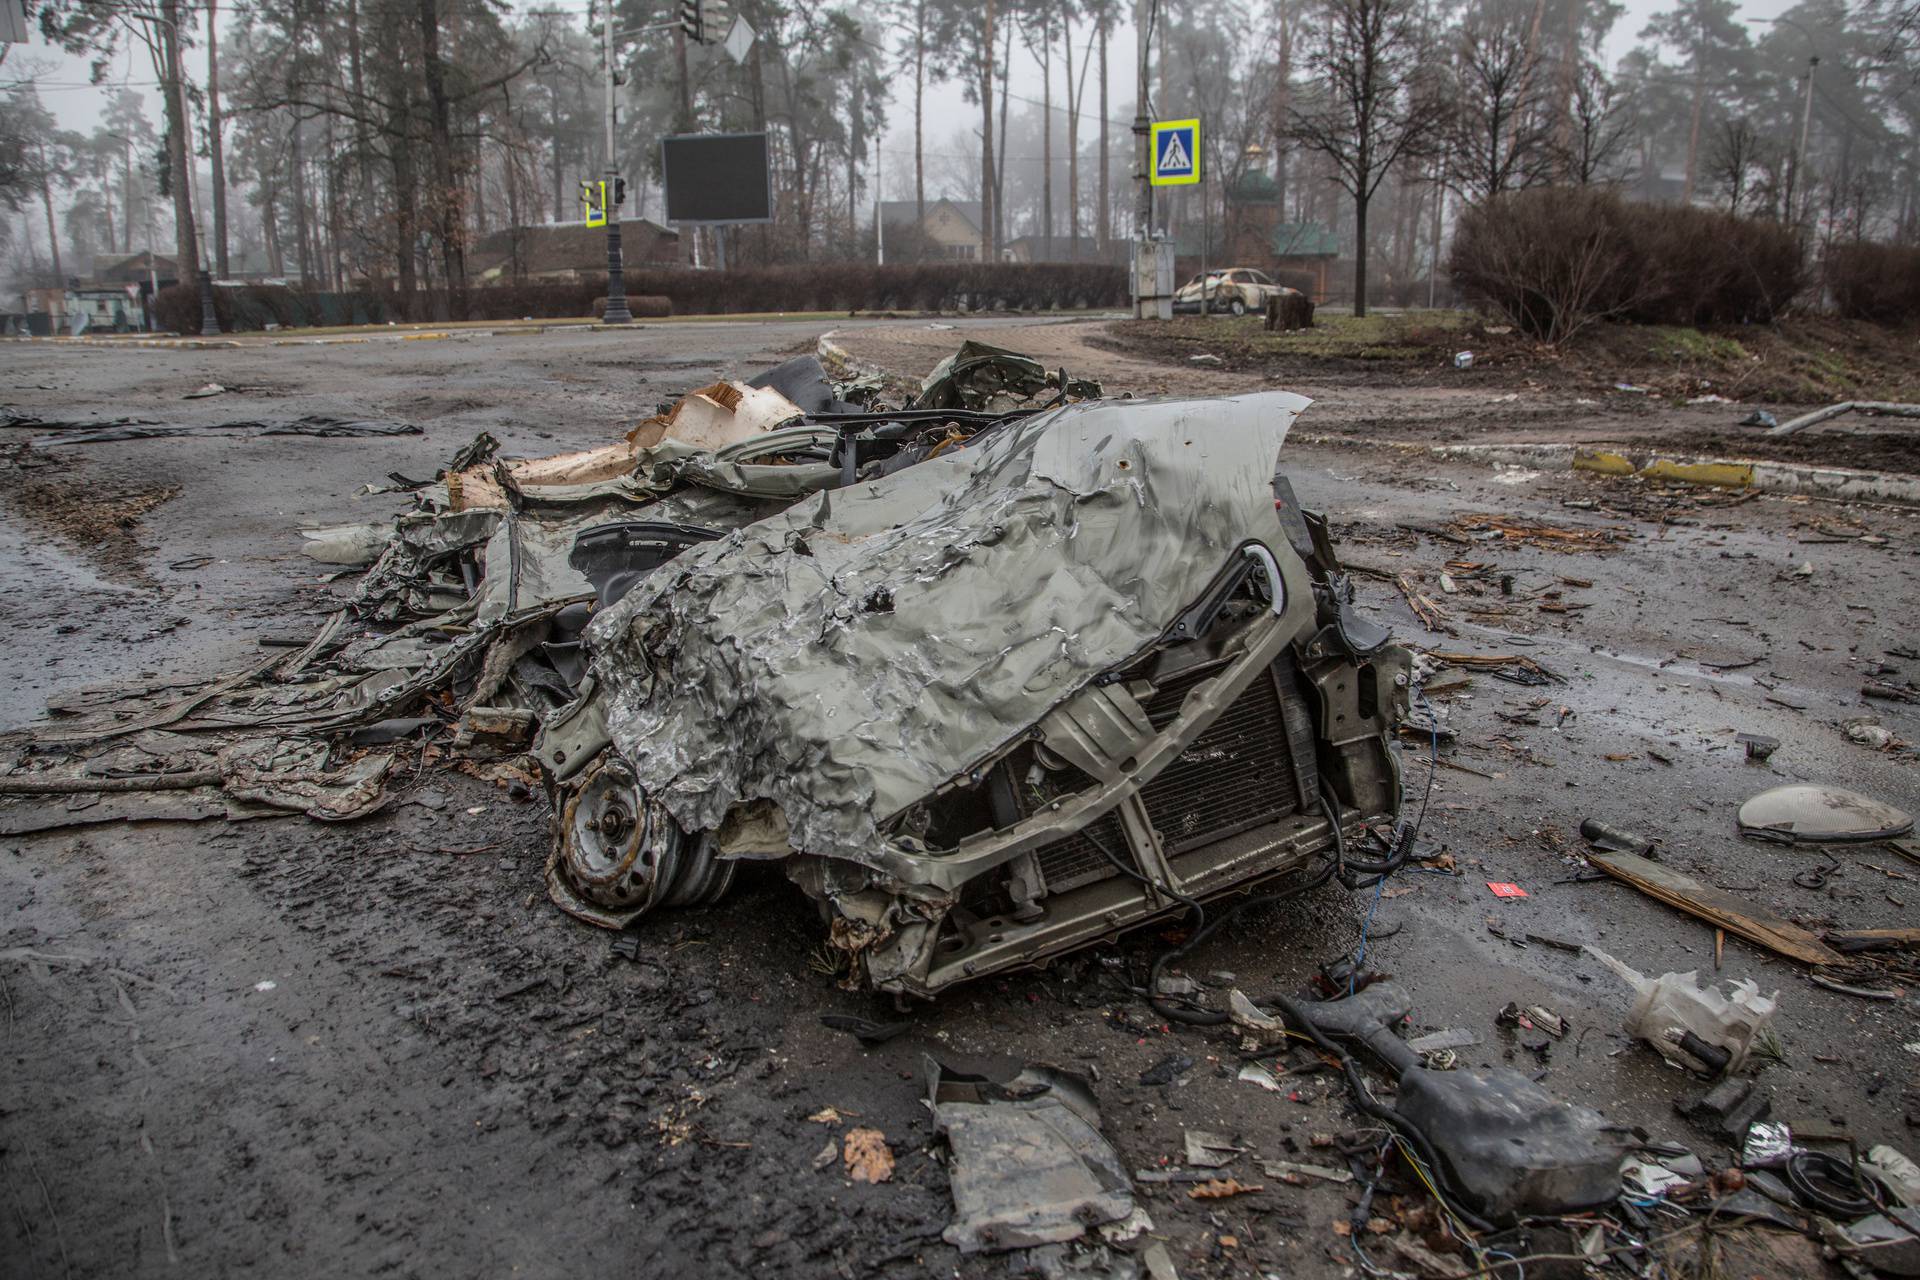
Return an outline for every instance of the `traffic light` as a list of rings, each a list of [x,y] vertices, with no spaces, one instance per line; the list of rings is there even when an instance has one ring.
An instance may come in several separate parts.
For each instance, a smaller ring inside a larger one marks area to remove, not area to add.
[[[626,192],[626,180],[622,177],[616,177],[614,185],[613,204],[616,208],[624,205]]]
[[[704,45],[721,42],[726,38],[734,17],[729,0],[679,0],[677,11],[679,26],[689,39]]]

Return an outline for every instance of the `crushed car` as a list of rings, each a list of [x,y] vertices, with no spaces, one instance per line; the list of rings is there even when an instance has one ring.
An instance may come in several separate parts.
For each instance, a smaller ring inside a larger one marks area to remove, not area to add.
[[[730,531],[635,521],[593,533],[592,542],[630,546],[645,572],[603,591],[583,639],[591,656],[580,699],[545,723],[534,751],[555,786],[555,844],[547,880],[555,901],[583,920],[623,929],[658,907],[717,902],[741,864],[771,860],[824,909],[831,938],[867,986],[927,997],[957,982],[1043,961],[1192,903],[1337,859],[1345,832],[1394,821],[1401,791],[1390,736],[1407,703],[1408,654],[1356,614],[1322,521],[1300,510],[1276,459],[1304,398],[1270,393],[1193,400],[1084,400],[990,422],[912,427],[912,418],[804,426],[773,449],[830,448],[817,489],[776,515]],[[782,464],[736,465],[723,474],[702,461],[693,482],[743,492],[776,478]]]
[[[1410,660],[1384,629],[1358,616],[1323,520],[1300,508],[1280,461],[1288,429],[1309,401],[1283,392],[1198,399],[1120,400],[1019,354],[969,342],[895,405],[871,381],[833,380],[811,355],[743,381],[717,382],[661,407],[616,443],[552,458],[504,461],[483,435],[430,480],[393,479],[416,505],[391,525],[309,530],[314,557],[364,568],[350,599],[306,646],[196,692],[85,699],[38,737],[12,793],[71,791],[90,757],[134,751],[156,791],[122,797],[115,814],[241,817],[264,801],[339,820],[377,811],[393,757],[436,735],[548,791],[553,806],[547,889],[572,916],[612,929],[643,928],[649,912],[717,903],[749,864],[772,864],[818,905],[852,982],[909,998],[1051,958],[1228,893],[1327,876],[1362,833],[1392,827],[1402,800],[1392,736],[1408,705]]]

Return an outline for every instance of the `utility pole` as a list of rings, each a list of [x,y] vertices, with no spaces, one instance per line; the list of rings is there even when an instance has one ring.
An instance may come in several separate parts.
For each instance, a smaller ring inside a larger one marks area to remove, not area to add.
[[[1136,142],[1136,196],[1134,246],[1134,318],[1170,318],[1170,299],[1160,299],[1158,251],[1152,239],[1153,197],[1150,179],[1152,164],[1150,135],[1151,121],[1148,111],[1152,11],[1155,0],[1134,0],[1137,63],[1136,112],[1132,127]]]
[[[616,149],[616,90],[613,58],[614,0],[606,0],[603,34],[603,59],[605,78],[605,137],[606,147],[604,201],[607,230],[608,284],[606,308],[603,317],[604,324],[624,324],[633,321],[626,299],[621,238],[618,164]]]
[[[1818,56],[1810,56],[1806,78],[1806,88],[1801,127],[1792,165],[1788,176],[1785,215],[1787,219],[1797,225],[1798,219],[1794,206],[1795,186],[1805,158],[1809,135],[1814,71],[1819,61]]]

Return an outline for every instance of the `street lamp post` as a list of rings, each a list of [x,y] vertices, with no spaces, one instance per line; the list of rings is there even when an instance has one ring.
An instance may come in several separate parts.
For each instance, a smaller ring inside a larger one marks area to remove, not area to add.
[[[613,62],[614,0],[607,0],[603,31],[603,57],[605,80],[605,124],[606,160],[603,210],[606,218],[607,235],[608,287],[603,324],[626,324],[633,319],[626,300],[619,206],[617,199],[619,183],[616,155],[616,98]]]

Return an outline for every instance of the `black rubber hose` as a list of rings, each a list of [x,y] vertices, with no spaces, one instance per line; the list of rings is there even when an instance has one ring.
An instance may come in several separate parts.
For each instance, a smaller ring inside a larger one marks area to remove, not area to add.
[[[1846,1162],[1823,1152],[1801,1150],[1788,1157],[1784,1170],[1787,1182],[1797,1198],[1809,1207],[1835,1218],[1857,1218],[1874,1211],[1875,1203],[1869,1195],[1863,1193],[1862,1181],[1854,1168]]]

